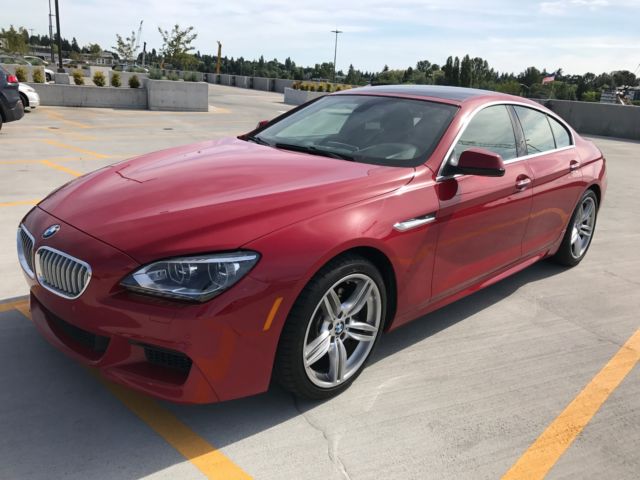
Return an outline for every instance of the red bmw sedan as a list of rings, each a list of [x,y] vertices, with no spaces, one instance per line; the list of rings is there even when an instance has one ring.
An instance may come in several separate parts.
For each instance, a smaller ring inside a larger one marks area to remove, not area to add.
[[[273,376],[295,395],[320,399],[342,392],[360,375],[380,335],[548,257],[570,267],[582,261],[593,238],[597,215],[606,187],[605,160],[601,152],[550,110],[522,98],[478,90],[429,86],[390,86],[358,89],[327,96],[295,109],[241,137],[184,146],[142,156],[95,171],[56,190],[24,217],[17,234],[18,257],[30,287],[31,317],[49,342],[84,364],[99,368],[106,378],[152,395],[175,402],[202,403],[222,401],[266,391]]]

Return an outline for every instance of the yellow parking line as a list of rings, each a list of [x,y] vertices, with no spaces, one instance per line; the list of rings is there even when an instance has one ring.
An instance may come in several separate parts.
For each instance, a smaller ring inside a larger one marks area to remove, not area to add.
[[[91,128],[91,126],[78,122],[66,119],[63,115],[57,112],[47,109],[43,109],[46,115],[52,118],[60,121],[67,124],[75,127],[84,129]]]
[[[162,407],[154,400],[118,385],[107,381],[99,377],[101,381],[110,392],[198,469],[209,479],[240,480],[252,479],[249,475],[220,451],[192,430],[171,413]]]
[[[70,169],[66,167],[47,160],[42,160],[40,163],[47,166],[64,172],[77,177],[82,176],[83,174],[74,170]]]
[[[71,150],[80,153],[92,156],[96,158],[104,159],[111,158],[110,155],[101,154],[96,152],[78,147],[71,145],[65,144],[55,140],[45,139],[41,141],[50,145],[63,149]]]
[[[24,313],[25,307],[28,313],[28,300],[22,299],[8,302],[0,303],[0,313],[5,312],[16,309]],[[28,317],[30,315],[25,315]]]
[[[24,200],[9,202],[0,202],[0,207],[22,206],[25,205],[36,205],[39,201],[39,199],[33,199],[29,200]]]
[[[283,299],[283,297],[278,297],[274,302],[263,327],[263,331],[267,331],[269,330],[274,319]]]
[[[151,398],[108,381],[101,377],[96,369],[88,369],[106,388],[128,408],[205,475],[209,479],[240,480],[250,480],[252,477],[234,463],[224,454],[192,430],[175,416]],[[21,299],[0,304],[0,312],[16,309],[30,319],[28,300]]]
[[[577,437],[611,394],[619,385],[640,359],[640,329],[638,329],[627,341],[591,381],[537,439],[502,478],[502,480],[526,480],[543,479],[549,471]]]

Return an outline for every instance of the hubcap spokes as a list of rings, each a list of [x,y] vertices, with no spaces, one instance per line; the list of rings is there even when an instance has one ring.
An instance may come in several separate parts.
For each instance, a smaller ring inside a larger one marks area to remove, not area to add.
[[[369,277],[363,274],[352,274],[336,282],[324,295],[316,307],[306,331],[303,353],[304,366],[308,377],[315,385],[325,388],[335,387],[349,378],[360,369],[372,348],[380,327],[382,313],[380,292],[375,282]]]
[[[592,237],[595,223],[596,211],[596,206],[593,198],[587,197],[582,202],[576,215],[574,223],[572,227],[571,240],[571,253],[574,258],[580,258],[585,252],[588,247]]]

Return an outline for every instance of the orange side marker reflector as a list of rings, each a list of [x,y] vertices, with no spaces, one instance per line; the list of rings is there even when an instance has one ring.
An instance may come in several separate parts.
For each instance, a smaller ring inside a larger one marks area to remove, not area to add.
[[[270,328],[279,308],[283,300],[283,297],[278,297],[274,302],[274,303],[270,311],[263,327],[263,331],[267,332]]]

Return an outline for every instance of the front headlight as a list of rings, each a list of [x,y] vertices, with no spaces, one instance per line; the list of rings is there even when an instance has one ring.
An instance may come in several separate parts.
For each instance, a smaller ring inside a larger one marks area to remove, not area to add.
[[[175,258],[155,262],[141,268],[122,280],[121,285],[133,291],[165,297],[202,302],[209,300],[231,287],[252,269],[259,259],[259,254],[255,252],[240,251],[232,253],[215,254]]]

